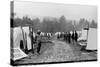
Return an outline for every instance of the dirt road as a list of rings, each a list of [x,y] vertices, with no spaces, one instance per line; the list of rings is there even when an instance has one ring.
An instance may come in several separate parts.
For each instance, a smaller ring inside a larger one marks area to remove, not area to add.
[[[91,56],[87,54],[82,54],[82,51],[81,53],[78,49],[77,51],[78,48],[74,48],[76,47],[63,41],[61,41],[54,39],[56,40],[52,40],[52,43],[42,44],[41,50],[41,54],[39,55],[30,54],[29,57],[23,59],[15,63],[21,64],[30,63],[36,63],[51,62],[55,62],[68,61],[72,61],[83,60],[92,59],[96,59],[96,55],[95,57],[91,55]]]

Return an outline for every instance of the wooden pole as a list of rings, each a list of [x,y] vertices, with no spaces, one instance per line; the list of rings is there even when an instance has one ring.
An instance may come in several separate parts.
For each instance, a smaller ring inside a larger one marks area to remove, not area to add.
[[[89,26],[89,22],[88,24],[87,35],[87,41],[88,43],[88,38]]]

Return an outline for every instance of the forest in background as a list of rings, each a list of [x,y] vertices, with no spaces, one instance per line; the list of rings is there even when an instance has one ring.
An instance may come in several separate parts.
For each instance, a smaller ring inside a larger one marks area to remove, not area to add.
[[[11,25],[13,25],[11,27],[25,26],[31,26],[33,29],[35,33],[38,29],[39,30],[43,32],[63,32],[77,30],[78,31],[82,29],[83,28],[89,27],[92,28],[97,28],[97,22],[93,20],[91,22],[83,18],[82,17],[79,21],[73,20],[69,20],[64,17],[66,16],[61,16],[60,18],[48,17],[44,17],[42,21],[41,22],[39,18],[36,18],[32,19],[27,16],[22,17],[24,18],[17,18],[19,17],[15,18],[14,19],[12,23],[11,21]]]

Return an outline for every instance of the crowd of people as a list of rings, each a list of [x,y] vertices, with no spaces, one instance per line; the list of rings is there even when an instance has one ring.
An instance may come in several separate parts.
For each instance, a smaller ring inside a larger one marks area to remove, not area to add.
[[[66,42],[71,43],[73,41],[77,42],[78,37],[78,33],[75,31],[71,32],[62,32],[57,35],[57,39],[63,38]]]

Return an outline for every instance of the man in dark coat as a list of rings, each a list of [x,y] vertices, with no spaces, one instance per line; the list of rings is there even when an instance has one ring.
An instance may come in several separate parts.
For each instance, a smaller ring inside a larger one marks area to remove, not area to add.
[[[75,35],[73,30],[72,35],[72,41],[76,40],[75,39]]]
[[[41,46],[42,42],[41,41],[41,36],[40,35],[41,33],[38,29],[37,36],[37,41],[36,39],[37,43],[37,53],[40,54]]]
[[[66,32],[65,37],[67,43],[68,41],[68,32]]]
[[[66,42],[68,42],[68,32],[66,32],[65,37]]]
[[[66,42],[66,33],[64,33],[64,39]]]
[[[68,39],[68,43],[72,42],[71,41],[71,35],[69,31],[68,33],[68,37],[67,35]]]
[[[77,32],[75,30],[75,40],[77,43],[78,36]]]

